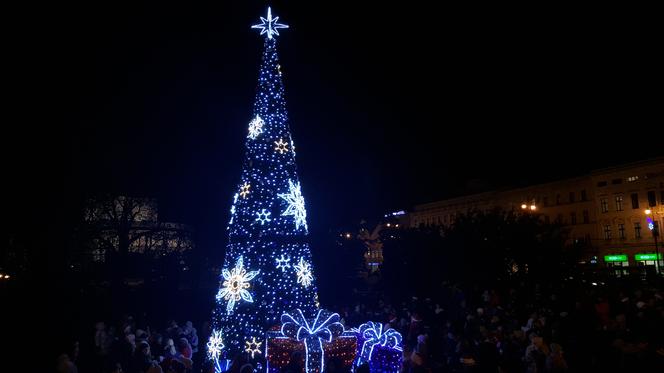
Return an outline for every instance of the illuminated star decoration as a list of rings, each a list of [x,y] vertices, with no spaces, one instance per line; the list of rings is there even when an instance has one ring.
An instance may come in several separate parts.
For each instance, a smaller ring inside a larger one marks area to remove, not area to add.
[[[261,354],[260,346],[262,345],[262,341],[256,341],[256,337],[252,337],[252,339],[250,342],[249,340],[245,341],[246,346],[245,348],[245,352],[250,353],[253,360],[255,353]]]
[[[241,187],[241,190],[239,194],[241,195],[244,200],[250,192],[250,184],[249,184],[245,182]]]
[[[288,193],[282,193],[277,195],[289,204],[286,209],[281,215],[284,216],[293,216],[294,218],[296,230],[303,226],[305,230],[308,230],[306,219],[307,216],[304,199],[301,192],[300,182],[295,183],[291,180],[289,180],[289,189]]]
[[[250,281],[259,274],[259,270],[249,272],[244,268],[243,259],[241,255],[237,261],[235,266],[230,272],[227,268],[222,270],[222,274],[224,281],[216,297],[218,301],[223,299],[227,301],[227,313],[231,313],[237,301],[243,300],[250,303],[254,303],[252,296],[247,289],[250,287]]]
[[[277,269],[281,269],[283,273],[284,271],[285,273],[286,268],[290,268],[290,263],[289,265],[290,259],[290,257],[285,257],[283,253],[281,256],[281,257],[276,259],[277,264],[276,267]]]
[[[263,225],[267,222],[270,222],[271,220],[270,218],[271,212],[266,211],[266,209],[262,209],[261,212],[256,212],[257,218],[255,219],[258,223],[259,221],[261,225]]]
[[[221,330],[217,331],[218,330],[213,330],[212,334],[208,342],[207,341],[208,354],[210,358],[216,361],[219,357],[223,348],[225,347],[222,339]]]
[[[294,266],[295,270],[296,268],[297,282],[301,284],[306,288],[310,286],[313,280],[313,276],[311,271],[311,267],[309,263],[305,261],[303,257],[300,257],[299,263]]]
[[[251,28],[256,29],[260,29],[260,35],[267,34],[268,39],[272,39],[272,34],[279,36],[278,29],[282,29],[290,27],[287,25],[278,23],[279,17],[272,18],[271,9],[269,6],[268,8],[267,18],[261,17],[260,16],[261,24],[252,25]]]
[[[264,121],[259,117],[261,116],[256,115],[256,116],[249,124],[249,133],[247,137],[252,139],[253,140],[257,138],[263,131]]]
[[[279,139],[279,141],[275,141],[275,151],[277,151],[281,154],[288,152],[288,143],[284,142],[283,139]]]

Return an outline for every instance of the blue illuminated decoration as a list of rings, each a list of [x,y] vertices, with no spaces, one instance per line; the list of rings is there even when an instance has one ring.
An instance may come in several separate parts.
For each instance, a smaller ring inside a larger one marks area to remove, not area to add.
[[[282,29],[290,27],[287,25],[278,23],[279,17],[272,18],[271,8],[268,6],[267,18],[260,17],[261,23],[256,25],[251,26],[251,28],[260,29],[260,35],[267,34],[267,39],[272,39],[272,35],[279,35],[278,29]]]
[[[266,211],[266,209],[262,209],[260,212],[256,212],[257,217],[256,220],[258,222],[262,225],[271,221],[270,217],[271,213]]]
[[[281,269],[283,273],[288,268],[290,268],[290,257],[286,258],[283,253],[281,256],[281,257],[276,259],[276,264],[277,262],[276,268]]]
[[[306,230],[308,229],[306,221],[306,211],[304,199],[301,193],[301,190],[299,182],[293,183],[293,180],[288,180],[289,188],[288,193],[277,194],[278,196],[284,200],[288,205],[285,211],[280,215],[285,216],[293,216],[296,230],[302,226]]]
[[[654,230],[654,223],[653,219],[648,216],[647,218],[646,216],[646,218],[648,225],[649,230]]]
[[[230,359],[245,351],[247,341],[260,341],[270,327],[279,324],[282,313],[295,309],[311,314],[316,310],[317,294],[307,227],[305,203],[298,174],[283,81],[277,49],[277,29],[284,28],[268,9],[267,18],[257,27],[264,36],[253,110],[241,124],[244,129],[249,121],[248,132],[242,134],[245,152],[239,182],[231,189],[233,200],[228,227],[228,242],[225,249],[222,278],[217,296],[217,304],[212,316],[212,328],[223,332],[225,357]],[[304,272],[310,275],[299,282],[294,265],[301,259],[308,266]],[[230,280],[239,261],[242,265],[236,282]],[[303,286],[301,282],[310,277],[309,286]],[[263,356],[253,352],[257,359]]]
[[[321,309],[317,310],[316,317],[312,320],[306,318],[302,310],[298,309],[289,313],[284,313],[281,317],[281,332],[283,336],[294,339],[299,342],[304,342],[305,350],[305,371],[308,373],[319,373],[324,371],[324,357],[323,342],[330,342],[335,338],[339,337],[345,331],[343,326],[339,321],[341,317],[337,314]]]
[[[392,328],[384,329],[383,324],[370,321],[361,325],[356,329],[352,329],[358,333],[358,349],[359,349],[356,362],[356,366],[366,363],[370,364],[371,371],[392,372],[399,372],[401,366],[402,338],[401,334]],[[381,348],[387,353],[380,359],[375,359],[374,352],[376,348]]]

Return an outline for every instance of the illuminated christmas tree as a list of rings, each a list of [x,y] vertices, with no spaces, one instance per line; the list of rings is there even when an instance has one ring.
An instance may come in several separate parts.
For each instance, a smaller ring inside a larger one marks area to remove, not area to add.
[[[217,306],[213,316],[214,340],[208,343],[208,355],[218,364],[222,348],[231,355],[245,350],[254,356],[263,355],[265,332],[271,327],[279,324],[281,313],[299,308],[312,314],[317,305],[317,292],[313,274],[310,248],[307,242],[307,215],[295,164],[295,147],[290,133],[281,72],[276,47],[277,30],[289,27],[278,22],[278,17],[273,18],[269,7],[267,17],[261,17],[261,23],[251,27],[259,30],[265,39],[253,114],[249,119],[246,141],[246,151],[241,178],[234,196],[228,225],[229,237],[219,290],[216,296]]]

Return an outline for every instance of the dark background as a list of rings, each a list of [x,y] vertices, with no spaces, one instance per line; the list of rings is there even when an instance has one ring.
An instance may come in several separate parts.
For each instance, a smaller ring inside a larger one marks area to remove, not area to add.
[[[440,6],[421,2],[386,3],[278,1],[272,3],[274,14],[292,27],[280,33],[279,46],[299,167],[312,235],[421,202],[492,188],[515,186],[583,174],[592,169],[661,155],[661,63],[659,41],[645,10],[552,6]],[[262,41],[251,28],[265,12],[265,1],[242,2],[66,3],[37,4],[5,13],[11,22],[6,37],[8,110],[3,145],[10,229],[32,229],[43,238],[43,251],[56,256],[67,240],[85,196],[105,192],[157,197],[161,220],[187,223],[195,226],[198,246],[210,250],[223,249],[228,209],[239,175],[247,124],[250,119]]]

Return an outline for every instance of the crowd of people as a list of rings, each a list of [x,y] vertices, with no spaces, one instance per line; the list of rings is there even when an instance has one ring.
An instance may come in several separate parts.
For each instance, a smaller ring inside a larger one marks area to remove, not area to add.
[[[413,297],[396,305],[385,301],[383,297],[364,297],[364,301],[348,307],[328,307],[340,314],[347,329],[371,321],[383,322],[403,335],[403,373],[442,372],[505,372],[550,373],[596,371],[664,371],[664,308],[663,293],[654,288],[619,288],[598,284],[576,285],[571,281],[553,286],[540,286],[522,283],[486,289],[482,288],[464,289],[452,284],[444,284],[428,298]],[[89,371],[120,373],[167,372],[200,372],[205,365],[205,341],[210,331],[209,324],[203,324],[200,342],[198,332],[189,320],[181,326],[173,320],[159,333],[129,316],[111,326],[99,321],[86,342],[94,344],[94,356],[86,356]],[[79,343],[75,342],[68,352],[58,357],[58,372],[73,373],[81,360]],[[235,361],[230,367],[230,373],[253,372],[252,361]],[[338,366],[327,371],[340,371]]]
[[[147,325],[143,328],[137,327],[137,323],[132,316],[127,316],[116,325],[107,325],[104,321],[97,322],[94,328],[94,335],[90,335],[87,341],[93,344],[92,353],[87,356],[80,356],[80,341],[74,341],[68,352],[59,356],[57,363],[57,371],[65,373],[75,373],[79,371],[78,365],[83,365],[88,370],[99,372],[126,373],[189,373],[194,371],[194,367],[202,360],[199,350],[199,341],[198,332],[191,321],[186,321],[182,327],[173,319],[164,330],[156,332]]]
[[[404,372],[517,372],[540,373],[544,372],[631,371],[664,371],[664,293],[653,288],[640,287],[620,290],[610,286],[588,283],[583,286],[570,282],[547,287],[522,283],[499,289],[485,289],[477,288],[465,291],[453,284],[444,284],[435,297],[420,299],[414,297],[396,307],[379,301],[372,305],[361,303],[350,309],[342,309],[342,315],[348,324],[355,325],[369,320],[385,322],[402,334],[404,346]]]

